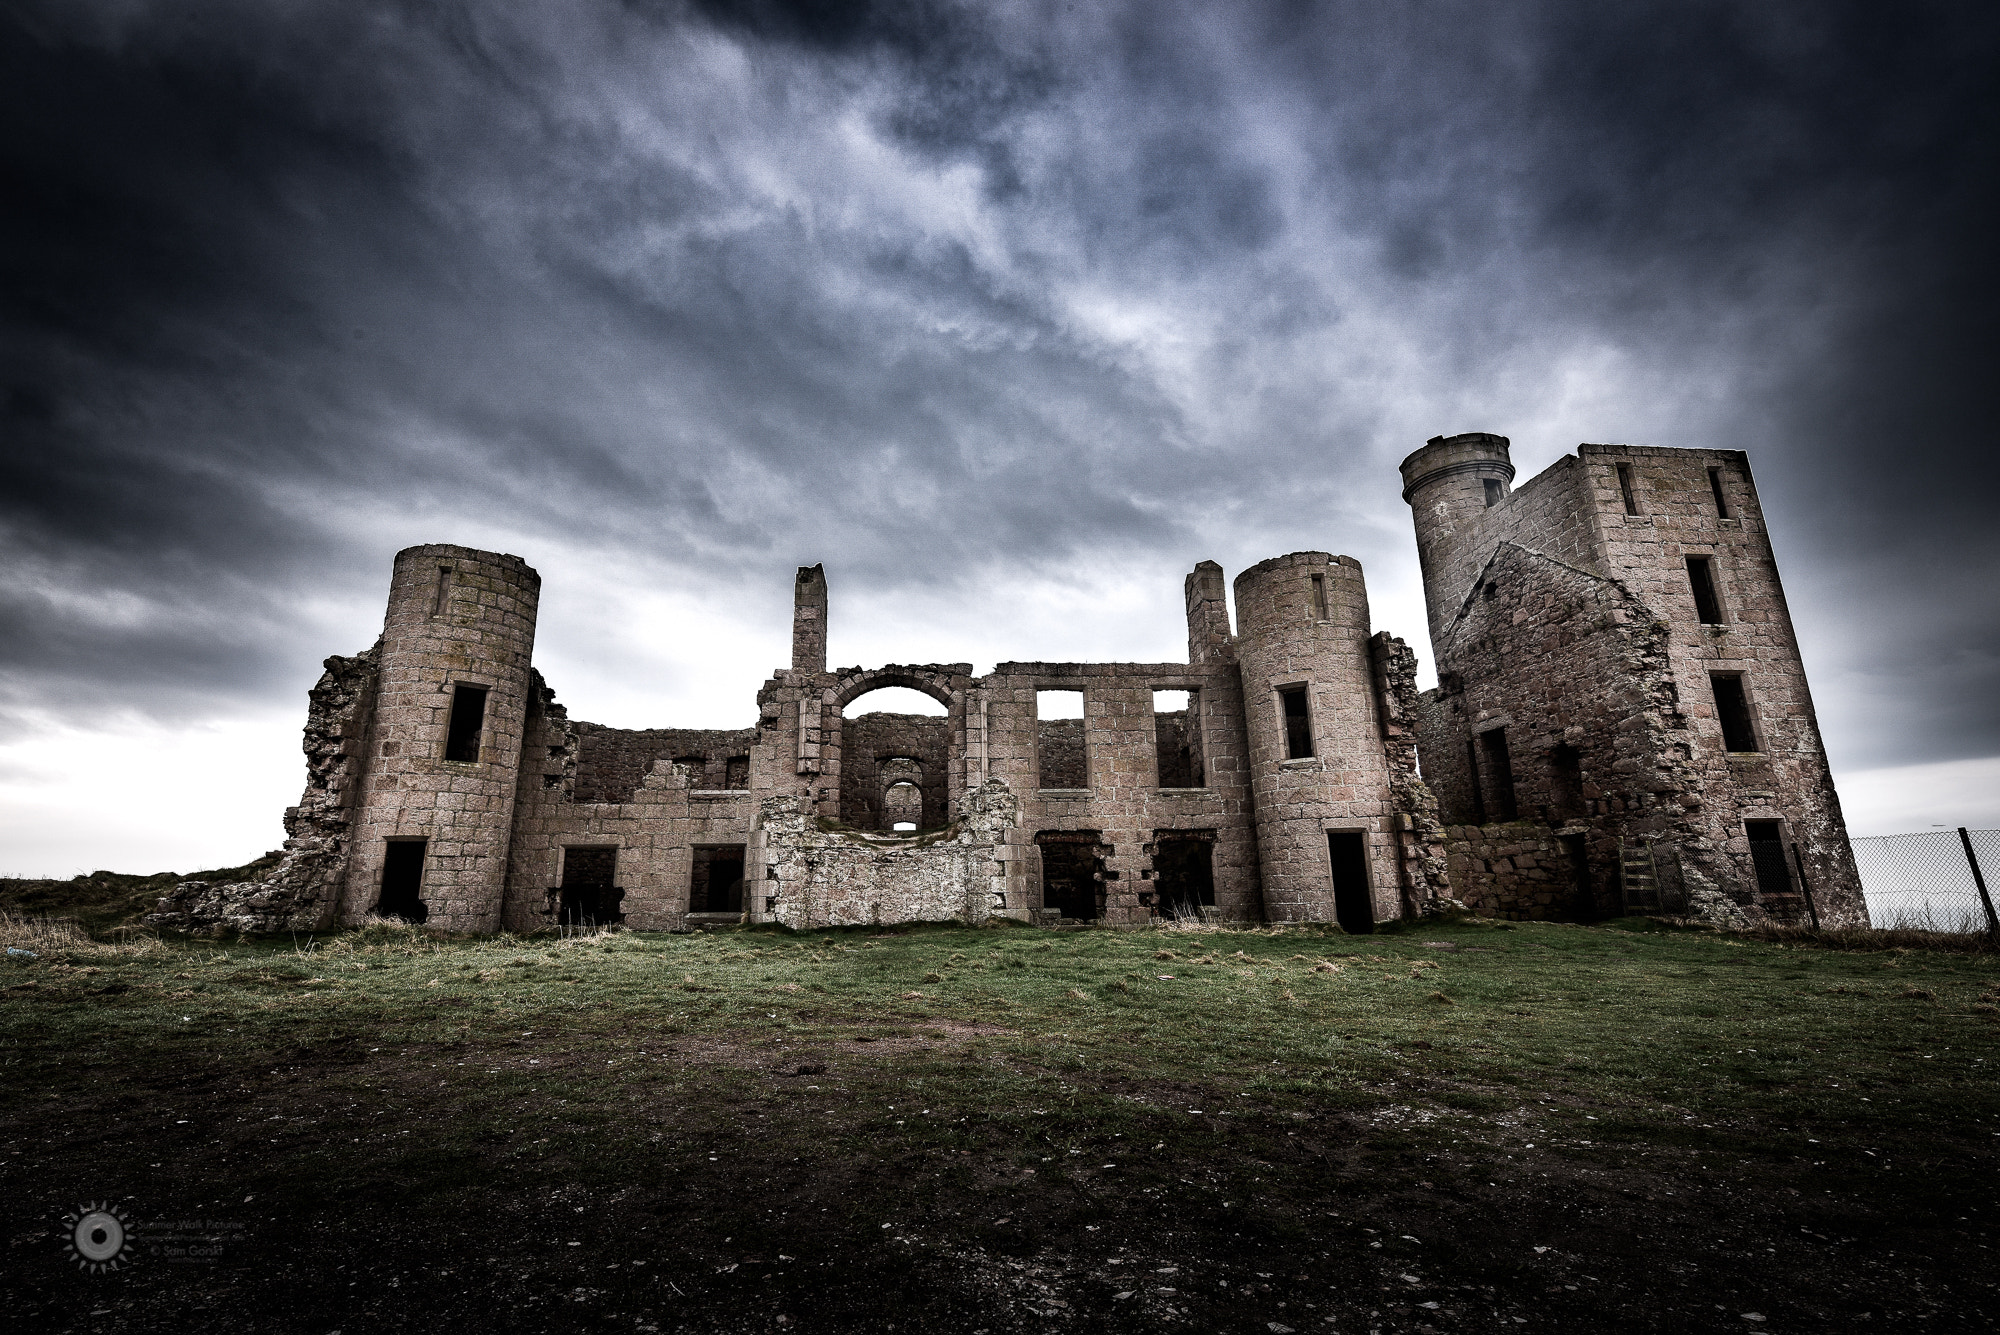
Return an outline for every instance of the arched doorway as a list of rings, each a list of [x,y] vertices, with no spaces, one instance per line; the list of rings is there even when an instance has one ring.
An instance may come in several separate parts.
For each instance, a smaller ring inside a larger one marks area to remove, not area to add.
[[[903,681],[867,675],[844,694],[840,731],[839,784],[841,821],[852,828],[888,831],[905,824],[904,833],[945,825],[950,809],[949,782],[953,732],[958,722],[951,713],[952,700],[947,692],[917,689]]]

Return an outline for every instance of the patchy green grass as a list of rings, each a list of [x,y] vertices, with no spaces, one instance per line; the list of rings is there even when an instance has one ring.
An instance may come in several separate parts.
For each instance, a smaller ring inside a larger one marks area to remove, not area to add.
[[[1604,1328],[1800,1328],[1982,1328],[1993,1311],[1992,1165],[2000,1124],[2000,957],[1821,948],[1697,933],[1465,922],[1360,938],[1315,929],[1127,932],[985,929],[450,939],[390,926],[298,942],[54,944],[0,967],[7,1078],[5,1167],[16,1303],[48,1329],[101,1309],[122,1320],[222,1329],[522,1328],[1019,1330]],[[66,1270],[54,1224],[64,1209],[119,1200],[136,1221],[204,1218],[237,1228],[218,1261],[178,1266],[158,1256],[112,1276]]]

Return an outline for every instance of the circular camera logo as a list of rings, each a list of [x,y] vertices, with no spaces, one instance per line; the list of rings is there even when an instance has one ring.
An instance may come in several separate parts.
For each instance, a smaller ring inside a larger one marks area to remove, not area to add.
[[[63,1218],[68,1231],[68,1249],[72,1260],[83,1270],[91,1274],[114,1271],[132,1262],[131,1229],[121,1210],[108,1203],[83,1204]]]

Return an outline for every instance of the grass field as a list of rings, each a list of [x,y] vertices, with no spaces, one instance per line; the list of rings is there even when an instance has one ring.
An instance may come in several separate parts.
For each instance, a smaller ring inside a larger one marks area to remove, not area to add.
[[[929,1331],[1990,1330],[2000,1309],[1995,1159],[2000,1140],[2000,955],[1823,949],[1700,933],[1462,922],[1362,938],[1311,929],[1105,932],[1014,928],[450,940],[389,927],[294,942],[101,944],[47,930],[1,969],[9,1319],[34,1330],[340,1330]],[[103,1201],[134,1221],[137,1261],[112,1273],[84,1273],[67,1253],[64,1213]]]

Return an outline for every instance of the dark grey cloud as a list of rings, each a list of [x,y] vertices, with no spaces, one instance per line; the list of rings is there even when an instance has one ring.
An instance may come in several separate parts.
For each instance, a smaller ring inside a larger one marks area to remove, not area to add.
[[[1996,527],[1984,515],[1984,391],[1993,357],[1994,14],[1978,5],[1238,5],[565,3],[97,4],[49,0],[0,17],[0,321],[5,449],[0,461],[0,705],[20,717],[126,710],[190,721],[293,692],[378,593],[389,552],[411,541],[473,540],[604,577],[783,590],[790,563],[825,559],[855,597],[1221,560],[1331,543],[1362,558],[1385,598],[1415,567],[1393,463],[1436,431],[1500,429],[1530,463],[1589,438],[1748,448],[1764,488],[1837,756],[1852,766],[2000,753]]]

